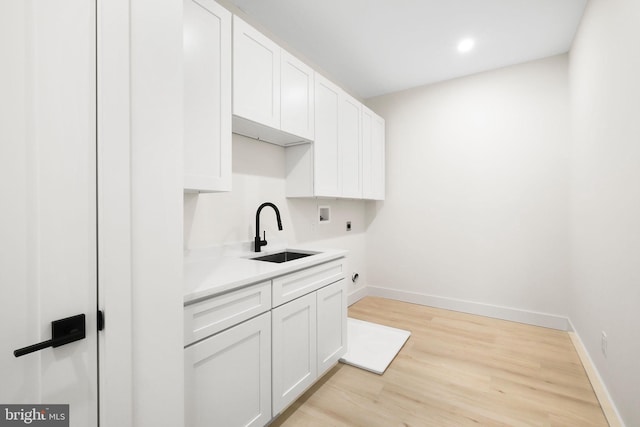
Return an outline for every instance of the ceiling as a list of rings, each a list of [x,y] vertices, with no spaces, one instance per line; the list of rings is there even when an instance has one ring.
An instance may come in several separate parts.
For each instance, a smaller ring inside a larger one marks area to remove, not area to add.
[[[362,99],[564,53],[569,50],[586,4],[587,0],[302,0],[229,0],[256,22],[324,71],[346,89]],[[472,38],[476,41],[473,50],[464,54],[458,53],[457,44],[462,38]]]

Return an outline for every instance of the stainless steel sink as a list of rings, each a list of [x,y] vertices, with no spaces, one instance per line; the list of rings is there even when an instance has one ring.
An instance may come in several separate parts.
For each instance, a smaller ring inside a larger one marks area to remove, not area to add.
[[[289,251],[280,252],[258,257],[251,259],[262,261],[277,263],[281,263],[290,261],[302,258],[313,255],[313,253],[305,253]]]

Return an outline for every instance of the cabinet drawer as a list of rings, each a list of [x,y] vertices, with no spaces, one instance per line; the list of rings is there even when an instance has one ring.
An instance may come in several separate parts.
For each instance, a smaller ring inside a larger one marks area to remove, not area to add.
[[[232,326],[252,317],[267,311],[271,309],[271,285],[269,281],[254,285],[193,304],[184,307],[184,342],[185,346]]]
[[[316,266],[296,272],[272,280],[272,297],[273,307],[275,307],[318,289],[324,286],[344,278],[343,265],[343,260],[341,259]]]

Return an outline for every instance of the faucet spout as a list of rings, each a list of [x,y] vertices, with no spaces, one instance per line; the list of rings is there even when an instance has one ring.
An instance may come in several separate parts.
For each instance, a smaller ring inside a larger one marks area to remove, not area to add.
[[[275,211],[278,228],[280,231],[283,229],[279,210],[276,205],[270,202],[265,202],[258,207],[256,214],[256,235],[254,239],[254,252],[261,252],[261,247],[267,245],[266,236],[265,232],[265,238],[261,240],[260,233],[260,213],[264,207],[271,207]]]

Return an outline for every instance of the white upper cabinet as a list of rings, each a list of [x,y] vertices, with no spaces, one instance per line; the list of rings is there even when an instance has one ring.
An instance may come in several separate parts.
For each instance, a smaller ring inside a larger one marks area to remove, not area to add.
[[[321,197],[384,200],[385,176],[385,124],[384,120],[336,85],[322,76],[316,73],[315,78],[315,139],[312,145],[287,147],[286,155],[287,197]]]
[[[362,104],[351,96],[342,91],[340,95],[339,114],[339,122],[338,143],[340,151],[340,161],[342,185],[341,197],[349,198],[362,198],[362,176],[361,169],[362,143],[361,124]]]
[[[280,47],[275,43],[241,19],[234,15],[233,24],[233,71],[233,114],[263,125],[273,128],[280,128]]]
[[[280,47],[263,34],[235,15],[233,21],[233,132],[242,135],[287,147],[286,153],[287,197],[321,197],[384,200],[384,120],[366,108],[357,100]],[[309,146],[303,142],[313,142]]]
[[[384,200],[385,196],[385,120],[366,107],[362,108],[362,170],[363,198],[374,200]]]
[[[291,55],[263,34],[238,17],[234,15],[233,25],[233,132],[253,138],[285,146],[313,140],[313,89],[313,70]]]
[[[305,138],[311,141],[314,137],[314,70],[284,50],[281,50],[281,94],[280,98],[281,106],[281,130],[285,132]]]
[[[184,191],[208,192],[231,191],[231,13],[212,0],[184,0],[183,32],[184,92]]]
[[[314,108],[315,126],[315,138],[313,143],[289,147],[285,150],[286,160],[286,173],[287,197],[340,197],[342,193],[340,155],[340,150],[338,138],[339,128],[339,107],[342,90],[331,82],[315,72],[315,104]]]

